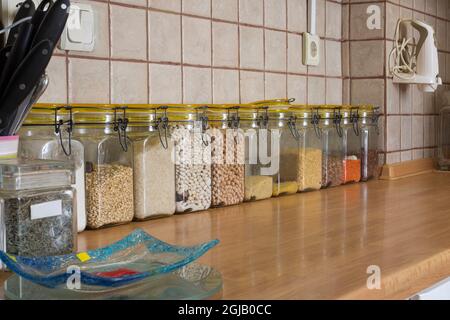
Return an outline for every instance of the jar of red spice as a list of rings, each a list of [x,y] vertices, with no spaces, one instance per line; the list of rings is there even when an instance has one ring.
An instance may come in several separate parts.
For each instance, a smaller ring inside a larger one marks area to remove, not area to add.
[[[377,178],[380,172],[379,168],[378,149],[378,137],[379,133],[378,120],[379,116],[378,109],[370,105],[359,106],[360,138],[361,144],[361,180],[366,181],[372,178]]]
[[[343,146],[345,157],[343,161],[343,183],[348,183],[359,182],[361,179],[361,143],[359,125],[359,116],[358,107],[344,106],[341,111],[342,115],[343,141]]]

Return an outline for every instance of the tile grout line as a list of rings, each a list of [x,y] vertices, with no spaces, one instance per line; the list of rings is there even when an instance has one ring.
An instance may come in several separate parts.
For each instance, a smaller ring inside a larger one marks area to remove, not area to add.
[[[324,86],[325,96],[324,95],[325,100],[325,104],[327,104],[329,100],[328,97],[328,90],[327,86],[328,82],[327,78],[328,74],[327,57],[327,41],[325,40],[323,40],[324,46],[323,45],[324,55],[324,65],[325,71],[324,69],[325,77],[325,82]],[[324,25],[324,33],[326,37],[326,33],[327,19],[326,20],[327,13],[326,2],[325,1],[324,8],[324,14],[325,18]]]
[[[108,61],[109,75],[108,80],[109,78],[109,103],[111,103],[112,99],[111,94],[112,96],[112,78],[111,69],[112,59],[111,61],[112,55],[112,45],[113,47],[112,38],[112,32],[111,27],[112,29],[111,16],[111,4],[112,3],[108,2],[108,28],[109,48],[109,57]]]
[[[384,138],[384,152],[385,150],[384,164],[388,163],[387,162],[387,157],[388,145],[387,141],[388,125],[387,101],[387,81],[386,76],[387,60],[386,53],[387,47],[387,43],[385,39],[383,45],[384,45],[383,58],[384,62],[383,65],[384,87],[384,112],[386,116],[385,115],[384,135],[383,140]],[[387,26],[386,12],[387,8],[385,1],[384,3],[384,10],[385,14],[384,23],[384,38],[386,38]]]
[[[306,99],[306,104],[309,104],[309,67],[310,66],[306,65],[306,93],[305,97],[306,95],[305,101]],[[310,20],[309,11],[309,3],[307,0],[306,5],[306,32],[308,32],[308,28]],[[302,37],[302,42],[303,40],[303,35]],[[303,49],[303,45],[302,43],[302,47]]]
[[[65,53],[65,63],[66,81],[66,103],[69,104],[69,96],[70,92],[69,87],[70,89],[69,72],[69,59],[67,51]]]
[[[351,54],[351,43],[349,43],[348,46],[348,58],[347,56],[348,64],[349,86],[349,103],[352,104],[353,98],[352,88],[353,82],[351,69],[351,64],[350,60]],[[348,23],[347,28],[348,33],[347,36],[349,40],[351,37],[351,27],[350,29],[351,23],[351,18],[352,6],[348,4],[348,11],[349,9],[347,23]]]
[[[213,66],[213,23],[212,16],[213,18],[212,11],[212,5],[213,7],[212,0],[209,1],[210,5],[210,15],[211,19],[210,24],[210,67],[211,65],[210,72],[210,82],[211,88],[210,86],[211,100],[210,100],[213,104],[215,100],[214,95],[214,85]]]
[[[180,53],[180,59],[181,79],[181,103],[184,103],[185,100],[184,95],[185,97],[184,76],[184,57],[183,52],[184,33],[183,22],[184,22],[182,13],[180,15],[180,43],[181,41],[180,48],[181,52]],[[180,3],[180,13],[183,11],[183,0],[181,0]]]
[[[151,43],[150,34],[150,30],[149,26],[150,22],[150,11],[146,11],[146,38],[147,44],[146,48],[147,54],[147,61],[151,60],[150,59],[150,41]],[[150,64],[146,63],[147,86],[147,103],[150,103]],[[147,6],[148,7],[150,3],[150,0],[146,0]]]
[[[288,64],[288,24],[289,20],[288,15],[288,0],[285,0],[285,25],[286,29],[285,40],[286,41],[285,46],[285,68],[286,72],[285,79],[285,94],[286,98],[290,99],[289,95],[288,86],[288,74],[287,72],[289,71]]]
[[[242,0],[237,0],[237,19],[238,23],[237,27],[238,33],[238,49],[237,47],[238,53],[238,83],[239,89],[238,87],[239,99],[239,103],[242,103],[241,84],[241,72],[240,53],[240,47],[241,43],[240,34],[241,29],[240,22],[240,1]]]
[[[263,76],[263,99],[267,99],[266,96],[266,30],[265,11],[265,0],[262,0],[263,10],[263,18],[262,16],[263,22],[263,67],[264,71]]]

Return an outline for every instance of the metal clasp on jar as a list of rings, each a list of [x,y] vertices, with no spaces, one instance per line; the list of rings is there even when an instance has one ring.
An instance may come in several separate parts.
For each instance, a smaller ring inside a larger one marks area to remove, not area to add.
[[[311,124],[313,124],[314,130],[317,137],[317,138],[321,139],[322,135],[322,131],[320,127],[319,126],[321,117],[319,113],[319,109],[317,107],[316,110],[312,113]]]
[[[61,147],[63,151],[66,156],[70,156],[72,152],[72,140],[73,124],[72,111],[72,107],[68,106],[62,106],[64,107],[59,107],[55,108],[54,118],[55,132],[58,135]],[[69,119],[65,121],[62,119],[58,119],[58,111],[62,109],[64,109],[69,111]],[[64,126],[65,125],[68,127],[64,130],[68,133],[68,148],[65,147],[63,141],[62,132],[65,131],[60,127]]]
[[[334,124],[339,137],[341,137],[343,136],[343,132],[341,124],[342,119],[342,115],[340,109],[341,108],[335,108],[333,113],[333,122]]]
[[[209,120],[206,113],[208,107],[206,106],[201,106],[196,109],[197,116],[197,120],[201,122],[201,126],[202,142],[205,145],[203,146],[208,146],[209,144],[208,140],[205,140],[206,133],[208,126],[208,120]],[[199,114],[199,109],[202,112],[200,113]]]
[[[359,127],[359,112],[358,108],[353,108],[355,107],[351,108],[350,109],[350,123],[352,124],[354,133],[357,135],[355,136],[359,136],[360,132]]]
[[[228,128],[234,129],[238,129],[240,125],[239,107],[237,106],[236,106],[228,109],[227,112],[228,116],[227,117],[228,124]],[[234,113],[229,112],[231,111],[234,111]]]
[[[266,129],[268,125],[269,120],[268,111],[269,106],[265,106],[257,109],[257,124],[259,128]],[[263,114],[260,115],[260,110],[263,110]]]
[[[300,134],[296,126],[296,117],[294,116],[290,116],[288,120],[288,127],[291,133],[295,140],[299,140],[300,138]]]
[[[157,110],[163,110],[163,115],[158,118],[156,117],[156,108],[155,111],[156,127],[158,131],[160,142],[164,149],[168,149],[168,119],[167,112],[168,106],[161,106],[157,108]],[[161,129],[165,130],[164,131],[164,143],[161,134]]]
[[[128,119],[126,116],[126,112],[127,106],[122,106],[114,108],[114,131],[118,132],[118,134],[119,142],[123,150],[126,152],[128,151],[128,140],[127,133]],[[118,116],[118,111],[123,113],[122,114],[122,118]]]

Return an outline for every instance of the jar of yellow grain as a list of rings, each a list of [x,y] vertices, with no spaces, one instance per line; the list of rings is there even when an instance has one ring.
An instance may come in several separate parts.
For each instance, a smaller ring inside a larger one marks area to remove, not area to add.
[[[321,188],[322,180],[322,147],[320,123],[320,115],[317,107],[312,106],[308,107],[304,105],[294,105],[290,109],[295,119],[294,131],[298,141],[298,148],[296,152],[298,153],[298,160],[295,166],[297,171],[297,177],[298,191],[303,192],[315,190],[319,190]]]

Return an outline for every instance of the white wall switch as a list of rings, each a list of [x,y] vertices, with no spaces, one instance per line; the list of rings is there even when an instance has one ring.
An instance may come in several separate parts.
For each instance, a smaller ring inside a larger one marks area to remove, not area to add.
[[[91,5],[79,3],[72,3],[70,9],[70,14],[64,30],[61,36],[59,48],[63,50],[84,51],[88,52],[93,51],[95,44],[95,25],[93,9]]]
[[[307,32],[303,33],[303,64],[306,65],[315,66],[319,65],[320,61],[320,38],[318,35],[314,35]]]

